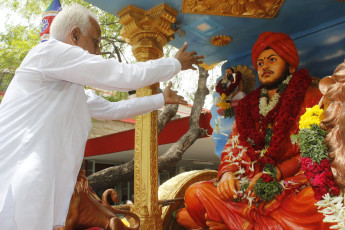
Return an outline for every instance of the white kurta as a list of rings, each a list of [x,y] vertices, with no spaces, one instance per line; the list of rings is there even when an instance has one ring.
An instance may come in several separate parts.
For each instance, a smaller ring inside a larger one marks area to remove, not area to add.
[[[181,66],[178,60],[171,58],[154,60],[145,63],[129,64],[120,63],[113,59],[106,60],[99,56],[90,54],[79,47],[73,46],[52,39],[33,48],[28,54],[17,71],[0,105],[0,228],[8,230],[49,230],[55,227],[64,225],[70,200],[83,157],[85,145],[91,126],[90,116],[100,119],[121,119],[148,112],[160,108],[164,103],[164,99],[161,94],[143,98],[138,98],[116,103],[106,101],[89,91],[84,91],[84,85],[113,90],[124,91],[138,89],[156,82],[168,80],[180,71]]]

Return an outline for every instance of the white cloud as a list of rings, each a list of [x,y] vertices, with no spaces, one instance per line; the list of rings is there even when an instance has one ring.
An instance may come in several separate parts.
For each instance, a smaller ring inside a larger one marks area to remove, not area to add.
[[[330,55],[325,56],[322,60],[327,60],[339,57],[340,56],[345,56],[345,50],[339,50],[335,53]]]
[[[341,34],[340,34],[336,36],[332,36],[326,39],[324,42],[325,45],[328,45],[336,43],[344,39],[345,38],[345,34],[343,33]]]

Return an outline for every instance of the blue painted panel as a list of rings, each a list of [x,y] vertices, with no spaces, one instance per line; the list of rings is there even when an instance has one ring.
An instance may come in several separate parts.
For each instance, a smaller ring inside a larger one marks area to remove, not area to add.
[[[234,117],[230,118],[224,118],[224,116],[218,114],[217,111],[217,107],[214,105],[212,105],[211,110],[212,117],[210,123],[210,124],[213,129],[212,139],[214,140],[216,146],[215,149],[215,153],[220,157],[225,145],[227,142],[229,138],[234,120]],[[214,92],[212,96],[214,101],[217,97],[221,96],[216,92]],[[218,81],[220,79],[217,79],[217,83]]]
[[[208,64],[213,64],[225,60],[236,64],[248,56],[255,41],[260,33],[266,31],[284,32],[290,34],[291,38],[296,39],[296,44],[300,50],[301,60],[301,67],[307,67],[313,75],[321,77],[330,73],[330,70],[336,66],[342,58],[339,56],[344,56],[343,51],[343,41],[338,40],[332,44],[324,44],[328,37],[337,36],[345,32],[343,24],[345,21],[345,2],[334,0],[286,0],[283,4],[277,15],[274,19],[262,19],[191,14],[181,13],[182,4],[182,0],[101,0],[86,0],[89,2],[108,12],[116,15],[118,11],[130,4],[147,10],[164,2],[178,11],[177,21],[182,22],[182,29],[186,31],[186,35],[182,38],[175,34],[176,39],[169,43],[177,47],[181,47],[184,41],[188,41],[190,45],[188,50],[194,50],[201,54],[206,55],[205,62]],[[217,35],[228,35],[232,37],[232,42],[228,45],[224,47],[216,47],[210,44],[210,39]],[[196,31],[195,26],[202,23],[206,23],[211,25],[212,27],[208,32]],[[238,64],[249,64],[250,62]]]

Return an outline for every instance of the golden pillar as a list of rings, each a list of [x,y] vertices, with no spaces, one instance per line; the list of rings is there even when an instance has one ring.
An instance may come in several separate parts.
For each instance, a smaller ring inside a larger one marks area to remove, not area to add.
[[[161,211],[158,205],[158,162],[157,111],[136,117],[135,132],[134,180],[134,211],[139,217],[141,222],[140,227],[141,230],[158,230],[162,229]],[[141,9],[130,5],[125,8],[118,13],[120,21],[124,26],[121,32],[122,37],[131,45],[133,54],[138,61],[145,61],[159,58],[163,56],[163,46],[172,39],[175,31],[171,28],[171,24],[176,20],[177,11],[165,4],[161,4],[147,11]],[[158,83],[154,85],[137,90],[137,97],[148,96],[157,93]]]

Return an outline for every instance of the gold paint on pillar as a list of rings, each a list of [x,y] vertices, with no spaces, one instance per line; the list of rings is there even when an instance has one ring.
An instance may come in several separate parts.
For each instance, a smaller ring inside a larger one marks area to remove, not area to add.
[[[140,230],[162,230],[161,210],[158,204],[158,162],[157,111],[136,117],[135,132],[134,180],[134,207],[132,211],[136,213],[140,219]],[[176,16],[178,12],[166,4],[161,4],[147,11],[130,5],[123,9],[118,14],[120,23],[124,25],[120,35],[131,45],[133,54],[138,61],[145,61],[159,58],[163,56],[163,47],[166,43],[174,38],[173,35],[175,31],[171,28],[171,24],[176,21]],[[135,96],[139,97],[152,95],[157,93],[158,83],[138,90]]]

